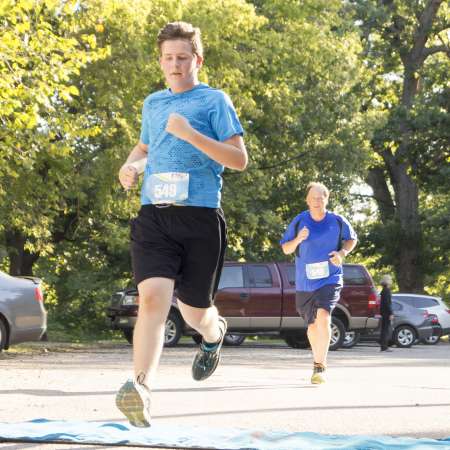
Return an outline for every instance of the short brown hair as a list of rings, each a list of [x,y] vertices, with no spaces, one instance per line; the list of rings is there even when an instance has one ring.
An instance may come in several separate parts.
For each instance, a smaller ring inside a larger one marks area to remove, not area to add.
[[[191,43],[193,53],[199,56],[203,57],[203,46],[201,40],[201,33],[200,29],[195,27],[191,24],[186,22],[179,21],[166,24],[158,33],[157,42],[160,53],[163,42],[170,40],[182,39],[187,40]]]
[[[319,182],[310,182],[307,187],[306,195],[308,196],[309,193],[312,188],[316,188],[321,190],[325,195],[326,198],[329,198],[330,193],[327,187],[323,184]]]

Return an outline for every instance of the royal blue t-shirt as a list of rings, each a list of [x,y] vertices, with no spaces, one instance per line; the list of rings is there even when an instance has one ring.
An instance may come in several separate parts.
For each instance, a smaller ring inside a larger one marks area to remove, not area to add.
[[[334,284],[343,286],[343,271],[342,266],[336,266],[329,261],[330,256],[330,252],[337,250],[340,230],[339,221],[343,224],[341,234],[343,240],[356,240],[357,236],[353,228],[346,218],[328,211],[323,219],[319,221],[315,221],[311,216],[309,211],[304,211],[294,218],[286,230],[280,242],[282,244],[293,240],[301,229],[305,226],[309,229],[309,237],[300,244],[300,256],[298,256],[296,251],[295,263],[296,267],[296,290],[310,292],[318,289],[325,285]],[[308,279],[306,267],[309,264],[320,263],[328,260],[328,268],[329,274],[326,278],[312,279]]]
[[[159,91],[150,95],[145,99],[142,114],[142,125],[140,139],[143,143],[148,145],[148,157],[141,194],[141,205],[153,203],[145,189],[147,176],[169,172],[188,173],[189,179],[188,198],[180,203],[185,205],[216,208],[220,206],[222,182],[222,174],[224,167],[190,144],[165,131],[169,115],[173,113],[178,113],[185,117],[193,128],[212,139],[223,142],[235,135],[243,135],[243,130],[231,100],[224,92],[210,87],[202,83],[194,86],[191,90],[180,93],[174,93],[169,89]]]

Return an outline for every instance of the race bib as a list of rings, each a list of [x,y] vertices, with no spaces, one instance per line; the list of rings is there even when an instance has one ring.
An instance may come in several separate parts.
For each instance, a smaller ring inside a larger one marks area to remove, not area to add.
[[[145,194],[148,196],[153,204],[167,204],[180,203],[188,198],[189,186],[189,173],[169,172],[165,173],[152,174],[145,180],[144,188]]]
[[[322,262],[307,264],[306,265],[306,270],[307,278],[311,280],[319,279],[328,277],[329,275],[329,266],[328,261],[324,261]]]

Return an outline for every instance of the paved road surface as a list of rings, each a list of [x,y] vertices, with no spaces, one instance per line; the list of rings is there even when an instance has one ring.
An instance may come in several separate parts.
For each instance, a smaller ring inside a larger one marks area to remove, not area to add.
[[[308,351],[292,349],[274,340],[274,345],[245,345],[235,348],[224,348],[223,362],[213,377],[201,383],[191,380],[190,367],[195,350],[194,345],[186,344],[164,351],[159,375],[153,398],[153,416],[155,423],[192,426],[235,427],[263,430],[307,431],[331,434],[363,434],[439,438],[450,437],[450,344],[446,342],[433,346],[418,345],[410,349],[396,349],[391,353],[381,354],[376,346],[369,344],[330,353],[327,386],[315,387],[310,385],[311,355]],[[5,352],[0,355],[0,422],[20,422],[40,418],[50,419],[125,422],[114,405],[114,393],[131,373],[131,346],[106,344],[84,347],[43,343],[35,345],[31,353]],[[87,450],[105,448],[96,446],[24,444],[0,444],[7,450],[24,449],[43,450],[76,449]]]

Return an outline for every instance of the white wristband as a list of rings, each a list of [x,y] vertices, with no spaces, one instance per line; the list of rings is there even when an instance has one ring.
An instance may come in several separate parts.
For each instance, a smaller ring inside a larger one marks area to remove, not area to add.
[[[128,164],[130,166],[134,167],[136,170],[138,174],[140,174],[144,172],[146,166],[147,160],[147,158],[143,158],[141,159]]]

